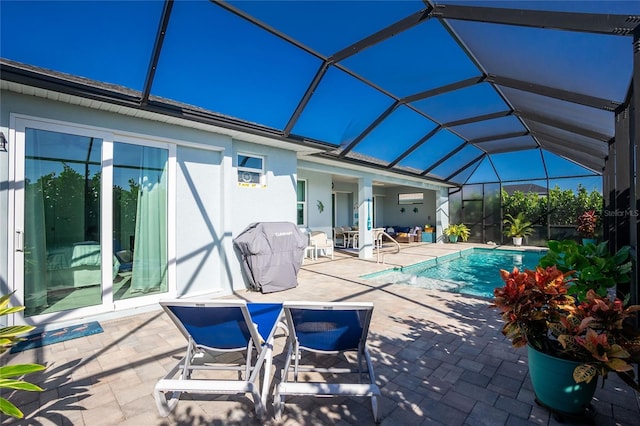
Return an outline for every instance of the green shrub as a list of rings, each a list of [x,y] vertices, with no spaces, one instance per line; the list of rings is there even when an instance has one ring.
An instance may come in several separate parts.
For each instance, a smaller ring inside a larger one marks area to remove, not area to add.
[[[463,241],[467,241],[470,235],[470,229],[464,224],[451,224],[442,232],[447,236],[456,236]]]
[[[581,245],[572,240],[565,240],[561,241],[551,240],[547,243],[549,250],[541,259],[539,264],[543,267],[550,267],[555,265],[561,272],[575,271],[574,280],[569,289],[570,293],[577,295],[580,301],[584,300],[588,291],[592,288],[599,296],[607,296],[608,289],[630,281],[631,263],[629,258],[630,246],[622,247],[616,254],[610,254],[607,241],[596,245],[594,244]]]
[[[17,364],[15,365],[6,365],[0,366],[0,390],[5,389],[29,391],[42,391],[43,389],[38,386],[20,379],[24,375],[35,372],[45,370],[44,366],[37,364]],[[25,339],[17,337],[34,329],[36,327],[25,325],[17,325],[0,328],[0,355],[5,352],[16,343]],[[23,418],[23,413],[13,404],[5,398],[0,397],[0,412],[13,417],[19,418]],[[13,293],[0,297],[0,316],[3,316],[22,311],[25,306],[9,307],[9,302],[10,298]]]

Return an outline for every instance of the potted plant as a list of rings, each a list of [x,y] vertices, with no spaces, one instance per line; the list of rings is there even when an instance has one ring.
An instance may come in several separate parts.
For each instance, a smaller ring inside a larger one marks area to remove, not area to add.
[[[470,231],[468,227],[464,224],[451,224],[442,231],[448,237],[450,242],[455,243],[459,239],[463,241],[467,241],[470,235]]]
[[[503,222],[506,226],[504,233],[507,237],[512,237],[512,239],[514,246],[521,246],[523,237],[527,236],[532,234],[534,230],[531,222],[527,221],[523,212],[521,212],[515,217],[510,214],[506,214]]]
[[[551,240],[547,242],[548,252],[539,260],[539,265],[543,267],[555,266],[563,272],[575,271],[570,287],[570,293],[576,296],[579,300],[583,300],[588,290],[592,289],[601,296],[605,296],[609,293],[615,294],[615,286],[630,282],[631,262],[629,258],[630,247],[626,246],[619,249],[615,254],[611,254],[608,248],[608,241],[597,244],[581,245],[572,240]]]
[[[636,390],[640,390],[640,382],[634,376],[633,368],[640,363],[640,334],[626,322],[640,310],[640,306],[625,307],[620,299],[609,300],[590,289],[581,303],[567,292],[574,279],[571,272],[564,272],[554,266],[544,268],[539,266],[534,270],[519,271],[516,267],[512,272],[500,271],[505,286],[494,289],[494,301],[492,306],[499,309],[504,323],[502,333],[511,340],[513,347],[528,346],[529,371],[537,402],[549,409],[558,416],[580,417],[593,412],[590,402],[595,390],[598,375],[605,379],[610,371],[618,374],[622,380]]]
[[[584,213],[578,217],[578,223],[577,230],[578,234],[582,237],[582,242],[584,245],[596,243],[595,235],[597,230],[598,216],[595,210],[584,211]]]

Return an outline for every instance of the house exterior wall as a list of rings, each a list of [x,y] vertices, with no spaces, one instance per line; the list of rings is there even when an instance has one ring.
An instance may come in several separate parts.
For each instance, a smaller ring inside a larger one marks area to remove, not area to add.
[[[336,226],[353,226],[358,224],[358,221],[355,216],[354,204],[357,200],[358,189],[358,185],[355,183],[339,182],[335,182],[334,185],[335,198],[336,202],[335,208],[336,208],[335,222]]]
[[[175,222],[168,225],[174,229],[175,258],[168,261],[175,262],[175,294],[163,294],[164,297],[230,293],[234,289],[245,288],[238,257],[233,248],[232,239],[251,223],[259,221],[296,221],[296,154],[292,151],[233,139],[226,135],[104,111],[3,90],[0,99],[0,129],[10,140],[10,114],[15,114],[64,123],[74,126],[97,128],[115,132],[129,133],[143,138],[176,141],[175,199],[168,204],[175,206]],[[14,234],[10,198],[14,184],[10,182],[9,167],[12,147],[10,142],[7,152],[0,152],[0,293],[5,294],[13,290],[16,284],[9,281],[9,271],[12,255],[8,252],[9,240]],[[237,152],[259,155],[265,157],[266,188],[243,188],[238,185],[236,164]]]
[[[374,216],[373,227],[377,228],[381,228],[387,223],[385,219],[384,212],[384,206],[386,202],[386,197],[380,194],[376,194],[374,190]]]
[[[426,188],[435,185],[416,183],[419,188],[406,185],[406,192],[425,192],[425,204],[419,206],[420,213],[406,212],[404,217],[397,211],[397,192],[403,192],[394,185],[407,183],[402,178],[386,177],[393,188],[371,186],[375,173],[365,170],[352,170],[339,166],[315,163],[298,159],[295,152],[263,139],[265,143],[250,142],[218,133],[214,129],[196,128],[102,110],[90,100],[81,100],[77,103],[64,102],[3,90],[0,97],[0,129],[9,140],[8,151],[0,151],[0,293],[5,294],[17,288],[13,275],[13,240],[14,236],[12,196],[16,183],[10,181],[13,144],[12,113],[24,118],[53,122],[70,131],[81,128],[113,135],[116,142],[119,135],[139,141],[160,142],[171,146],[173,170],[169,206],[172,219],[169,224],[170,243],[174,256],[169,258],[170,293],[161,293],[159,297],[189,297],[215,294],[222,295],[246,287],[239,256],[233,246],[233,238],[254,222],[281,221],[296,222],[297,179],[307,180],[307,228],[332,234],[332,215],[335,214],[335,226],[366,225],[359,217],[365,204],[358,202],[358,193],[365,193],[377,197],[376,214],[385,224],[404,225],[403,218],[416,217],[405,225],[425,225],[428,214],[434,216],[431,222],[435,221],[435,190]],[[260,186],[248,187],[238,182],[238,154],[258,156],[264,160],[264,180]],[[131,298],[128,307],[151,306],[154,302]],[[361,180],[362,184],[333,181],[335,174]],[[73,311],[66,311],[58,318],[73,321]],[[101,313],[114,308],[103,304]],[[335,193],[335,207],[331,198]]]
[[[325,232],[330,239],[332,235],[331,218],[331,208],[332,196],[331,189],[332,179],[331,175],[307,170],[298,170],[297,175],[297,179],[305,179],[307,182],[307,227],[313,231],[320,231]],[[320,211],[319,203],[322,203],[322,211]]]
[[[238,185],[235,172],[231,180],[232,192],[231,196],[232,206],[232,231],[235,236],[243,231],[249,224],[256,222],[285,221],[296,223],[296,157],[295,153],[276,148],[234,140],[233,155],[233,167],[237,166],[236,160],[238,153],[264,157],[266,174],[265,181],[266,187],[247,188]]]
[[[427,224],[435,225],[436,205],[436,191],[410,187],[394,187],[386,189],[384,201],[384,226],[418,226],[423,227]],[[398,205],[398,193],[423,193],[423,204],[416,204]],[[412,212],[414,208],[418,209],[417,213]],[[399,210],[404,207],[404,214]]]
[[[234,140],[232,163],[234,169],[229,177],[230,197],[224,201],[228,203],[229,230],[233,236],[237,236],[249,225],[256,222],[264,222],[283,221],[296,223],[296,166],[297,162],[295,152],[288,151],[272,147]],[[266,175],[265,180],[265,187],[244,187],[238,185],[237,176],[237,157],[238,153],[264,157]],[[246,287],[240,268],[240,258],[233,247],[229,246],[226,253],[229,258],[232,289],[242,289]]]
[[[178,163],[176,201],[176,244],[178,256],[176,260],[177,290],[178,296],[192,295],[206,293],[216,290],[224,283],[225,275],[222,265],[225,235],[223,231],[222,212],[222,192],[223,178],[221,165],[223,156],[221,152],[210,151],[189,147],[180,147],[177,151]],[[211,277],[221,277],[215,280]]]

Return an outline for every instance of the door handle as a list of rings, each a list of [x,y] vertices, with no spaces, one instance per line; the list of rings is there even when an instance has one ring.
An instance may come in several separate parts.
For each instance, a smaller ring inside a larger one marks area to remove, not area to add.
[[[16,251],[23,252],[24,252],[24,234],[21,230],[16,230],[16,234],[15,243]]]

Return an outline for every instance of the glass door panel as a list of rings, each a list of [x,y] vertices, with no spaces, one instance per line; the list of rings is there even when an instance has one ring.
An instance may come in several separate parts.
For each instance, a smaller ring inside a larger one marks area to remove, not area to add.
[[[167,176],[168,150],[158,148],[115,142],[113,152],[113,236],[114,260],[113,266],[116,273],[113,283],[114,301],[147,295],[167,292],[167,212],[168,208],[167,199],[168,180]]]
[[[101,157],[102,139],[34,129],[25,129],[24,217],[24,288],[25,316],[30,316],[102,304],[100,217]]]

